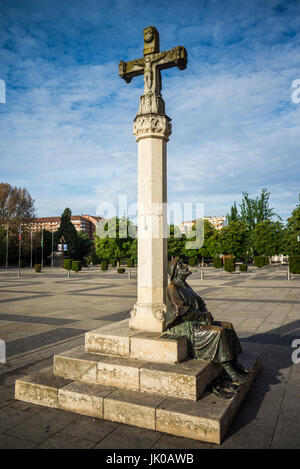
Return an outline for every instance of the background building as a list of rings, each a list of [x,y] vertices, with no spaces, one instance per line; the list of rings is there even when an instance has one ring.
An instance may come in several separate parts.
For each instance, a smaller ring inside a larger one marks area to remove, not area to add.
[[[226,218],[225,216],[217,217],[213,217],[207,216],[202,218],[205,218],[203,219],[209,221],[214,227],[215,228],[219,230],[220,229],[225,225]],[[185,234],[189,232],[196,221],[197,220],[190,220],[192,221],[188,221],[182,222],[179,226],[180,231]]]
[[[77,231],[82,231],[88,234],[89,238],[94,240],[94,234],[97,227],[97,223],[103,218],[89,215],[72,215],[71,220]],[[57,231],[60,225],[60,217],[43,217],[41,218],[35,218],[32,223],[31,226],[33,232],[38,232],[44,229],[52,232]]]

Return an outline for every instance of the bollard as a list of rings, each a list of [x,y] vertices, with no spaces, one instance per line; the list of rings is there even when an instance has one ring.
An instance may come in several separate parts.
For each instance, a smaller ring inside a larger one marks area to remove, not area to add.
[[[288,265],[287,278],[288,282],[291,278],[290,277],[290,270]]]
[[[20,278],[20,268],[18,268],[18,278]]]
[[[201,268],[200,272],[200,276],[201,280],[204,280],[203,270]]]
[[[68,278],[70,278],[70,270],[67,270],[68,274]]]
[[[131,278],[131,271],[129,268],[128,273],[128,278],[132,279]]]
[[[6,362],[6,344],[4,340],[0,339],[0,363],[5,364]]]

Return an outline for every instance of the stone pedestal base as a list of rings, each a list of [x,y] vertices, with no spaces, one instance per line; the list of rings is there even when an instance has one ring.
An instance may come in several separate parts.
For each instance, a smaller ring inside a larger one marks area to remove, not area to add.
[[[165,328],[164,314],[166,306],[163,304],[146,304],[136,303],[131,313],[131,318],[129,321],[129,327],[134,330],[143,330],[151,332],[164,332]]]
[[[80,414],[150,429],[206,442],[220,444],[224,438],[255,378],[261,366],[259,355],[243,352],[239,357],[239,361],[246,368],[254,370],[250,381],[240,387],[239,392],[227,401],[205,391],[208,383],[221,372],[221,366],[199,360],[189,360],[178,363],[172,363],[170,358],[180,354],[180,341],[172,340],[169,335],[142,332],[135,333],[123,322],[87,333],[85,346],[77,347],[54,357],[54,366],[18,379],[15,385],[15,398],[27,402],[73,412]],[[155,362],[155,352],[160,355],[163,349],[170,351],[171,355],[165,354],[166,363]],[[153,362],[144,359],[153,356]],[[104,350],[110,354],[103,354]]]
[[[86,333],[85,340],[85,352],[90,353],[103,354],[113,356],[127,357],[161,363],[176,363],[181,362],[187,358],[188,354],[186,336],[179,339],[172,339],[172,335],[166,335],[156,332],[151,332],[135,331],[129,327],[128,320],[125,320],[118,323],[103,327]]]

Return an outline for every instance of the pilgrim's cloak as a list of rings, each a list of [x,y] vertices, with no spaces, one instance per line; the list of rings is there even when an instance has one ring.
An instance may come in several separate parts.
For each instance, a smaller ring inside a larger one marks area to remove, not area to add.
[[[167,327],[171,333],[181,336],[186,336],[188,341],[189,355],[194,358],[198,358],[217,363],[222,363],[234,359],[242,351],[240,343],[232,325],[230,322],[220,322],[214,321],[207,309],[205,303],[186,282],[179,281],[175,279],[167,287],[166,303],[167,307],[166,316]],[[209,324],[209,316],[213,322]]]

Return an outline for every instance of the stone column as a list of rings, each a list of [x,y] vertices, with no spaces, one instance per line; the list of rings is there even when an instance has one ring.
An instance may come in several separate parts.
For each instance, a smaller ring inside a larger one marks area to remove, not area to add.
[[[151,113],[147,115],[138,115],[135,119],[134,134],[138,143],[138,295],[137,302],[134,306],[129,323],[130,328],[146,331],[159,332],[164,331],[165,294],[167,283],[167,226],[166,213],[167,191],[167,142],[171,132],[170,119],[166,116]]]

